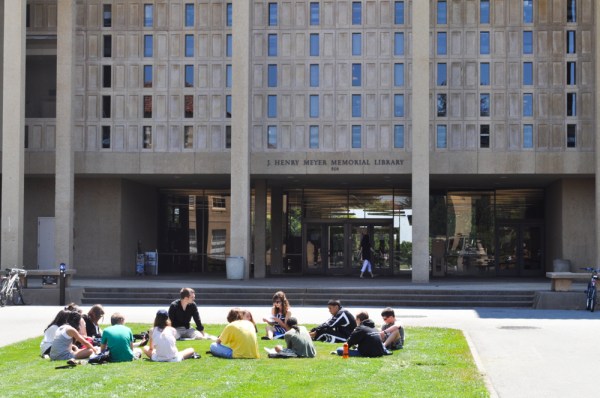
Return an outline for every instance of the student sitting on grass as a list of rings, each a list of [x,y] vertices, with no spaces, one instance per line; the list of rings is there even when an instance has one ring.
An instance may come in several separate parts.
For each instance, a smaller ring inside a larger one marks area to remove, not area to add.
[[[358,324],[346,342],[349,347],[357,346],[357,349],[349,349],[349,356],[378,357],[389,354],[385,348],[381,340],[379,331],[375,329],[375,325],[366,312],[361,312],[355,316]],[[341,347],[336,350],[338,355],[343,355],[343,348]]]
[[[229,359],[233,358],[237,359],[241,358],[256,359],[260,357],[258,347],[255,325],[251,322],[243,318],[243,310],[235,308],[228,313],[227,319],[229,323],[224,329],[216,342],[211,344],[210,349],[211,353],[215,356]]]
[[[102,331],[99,326],[99,322],[104,316],[104,310],[101,304],[94,304],[87,313],[82,316],[85,322],[86,326],[86,333],[88,337],[95,338],[101,338]]]
[[[71,311],[68,315],[66,323],[58,328],[55,334],[50,351],[49,355],[52,360],[86,359],[96,352],[98,348],[94,346],[81,335],[78,330],[82,318],[80,313]],[[73,343],[74,340],[82,345],[82,348],[77,348]]]
[[[56,332],[58,328],[66,323],[70,311],[64,310],[60,310],[57,314],[54,319],[47,327],[44,331],[44,336],[42,341],[40,344],[40,352],[42,357],[49,354]]]
[[[195,291],[190,288],[182,288],[180,291],[180,299],[173,301],[170,306],[168,312],[172,327],[176,329],[177,335],[177,339],[205,339],[216,340],[215,337],[204,333],[204,327],[201,322],[197,306],[195,302]],[[190,328],[190,321],[193,319],[196,325],[196,329]]]
[[[104,352],[108,347],[111,362],[122,362],[131,361],[134,359],[139,359],[141,356],[141,350],[137,347],[134,351],[133,334],[130,328],[124,325],[125,321],[123,314],[115,313],[111,316],[111,326],[105,329],[102,334],[101,345],[101,351]]]
[[[148,345],[143,349],[145,354],[153,361],[160,362],[179,362],[185,359],[198,356],[196,355],[193,348],[187,348],[179,352],[176,346],[176,330],[171,325],[168,314],[166,310],[159,310],[156,315],[154,322],[154,327],[150,333]]]
[[[266,330],[266,336],[261,337],[264,340],[269,340],[282,338],[288,330],[286,326],[286,321],[291,315],[289,303],[284,292],[283,291],[279,291],[274,294],[272,300],[273,306],[271,310],[271,318],[263,318],[263,321],[267,323]]]
[[[381,328],[380,337],[386,349],[393,350],[402,349],[404,342],[404,329],[399,325],[395,324],[396,320],[394,311],[391,307],[387,307],[382,311],[381,315],[384,323]]]
[[[284,336],[285,341],[287,346],[284,349],[280,344],[274,347],[275,353],[269,351],[269,358],[303,357],[312,358],[317,354],[311,338],[307,330],[304,326],[298,326],[297,318],[291,317],[286,320],[286,325],[288,329]]]
[[[340,300],[329,300],[328,305],[328,310],[332,316],[328,321],[312,329],[309,333],[312,339],[332,343],[345,342],[356,326],[356,321],[353,315],[348,311],[342,308]]]

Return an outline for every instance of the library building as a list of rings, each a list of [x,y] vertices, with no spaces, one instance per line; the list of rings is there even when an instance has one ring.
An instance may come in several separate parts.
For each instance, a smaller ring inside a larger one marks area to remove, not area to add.
[[[568,260],[571,270],[598,265],[600,241],[598,103],[600,41],[595,22],[600,20],[600,6],[592,0],[41,0],[16,1],[0,0],[1,150],[1,265],[54,270],[60,262],[77,271],[77,277],[134,277],[141,253],[152,254],[152,273],[160,275],[224,275],[229,260],[243,264],[243,278],[359,275],[362,264],[361,241],[369,239],[373,272],[382,278],[404,277],[420,284],[435,278],[542,278],[558,260]]]

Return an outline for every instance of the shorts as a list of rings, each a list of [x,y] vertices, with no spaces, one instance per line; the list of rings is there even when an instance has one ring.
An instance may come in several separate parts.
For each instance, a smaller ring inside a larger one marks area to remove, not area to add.
[[[179,351],[174,358],[159,358],[155,351],[152,355],[151,360],[157,362],[180,362],[183,360],[183,356]]]

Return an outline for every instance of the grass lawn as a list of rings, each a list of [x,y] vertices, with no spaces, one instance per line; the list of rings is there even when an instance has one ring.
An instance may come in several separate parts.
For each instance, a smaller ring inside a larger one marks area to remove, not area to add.
[[[178,341],[178,348],[193,347],[203,358],[196,360],[187,360],[180,363],[154,363],[147,360],[99,365],[83,365],[67,369],[54,369],[67,361],[53,362],[39,358],[39,344],[41,337],[0,348],[0,396],[46,397],[184,397],[421,397],[485,397],[489,396],[461,331],[441,328],[407,328],[405,348],[383,358],[343,358],[329,353],[338,345],[316,342],[317,359],[269,359],[263,349],[279,343],[259,340],[261,360],[228,360],[216,358],[204,353],[209,349],[210,341]],[[206,325],[207,332],[218,336],[224,325]],[[147,330],[150,325],[126,324],[136,333]],[[259,336],[265,328],[259,324]]]

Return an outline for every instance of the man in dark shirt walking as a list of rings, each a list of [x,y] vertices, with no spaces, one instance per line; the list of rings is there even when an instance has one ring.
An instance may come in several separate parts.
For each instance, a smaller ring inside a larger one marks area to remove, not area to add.
[[[184,338],[189,339],[205,339],[216,340],[216,337],[204,333],[204,327],[201,322],[197,306],[194,301],[195,299],[195,293],[193,289],[189,288],[182,288],[180,292],[180,299],[173,301],[170,306],[168,312],[172,327],[176,329],[176,339],[180,339]],[[196,325],[196,329],[190,328],[190,321],[193,319]]]

